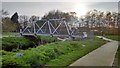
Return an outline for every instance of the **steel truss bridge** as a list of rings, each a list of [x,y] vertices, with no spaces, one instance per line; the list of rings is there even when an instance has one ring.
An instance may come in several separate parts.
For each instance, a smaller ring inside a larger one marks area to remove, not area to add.
[[[69,24],[64,20],[66,19],[45,19],[40,21],[43,21],[38,23],[36,22],[38,21],[32,21],[31,25],[27,25],[25,28],[21,29],[20,30],[20,34],[23,36],[50,36],[65,37],[80,37],[79,30],[80,29],[74,29],[76,28],[71,29],[73,28],[69,26]]]

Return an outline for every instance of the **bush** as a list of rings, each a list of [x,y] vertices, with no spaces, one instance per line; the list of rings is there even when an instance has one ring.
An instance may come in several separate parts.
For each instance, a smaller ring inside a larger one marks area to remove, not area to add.
[[[42,44],[47,43],[58,41],[56,37],[44,36],[38,36],[36,37],[31,37],[33,38],[29,37],[31,38],[27,37],[26,38],[24,37],[3,37],[2,40],[2,49],[8,51],[14,51],[14,52],[19,50],[20,49],[26,49],[30,47],[35,47],[37,45],[38,47],[38,43]]]
[[[1,50],[0,53],[0,54],[5,55],[13,55],[15,53],[4,51],[5,50]]]
[[[26,55],[25,60],[26,58],[26,64],[29,64],[31,67],[36,66],[41,66],[41,63],[40,65],[41,62],[40,63],[41,60],[42,56],[41,58],[38,54],[33,53],[35,54],[32,53],[32,55]],[[30,53],[31,53],[31,52],[30,51]]]
[[[38,36],[36,37],[40,42],[40,43],[44,44],[45,43],[49,43],[54,42],[59,40],[55,37],[45,36]]]
[[[2,52],[2,61],[1,59],[2,63],[2,68],[21,68],[23,66],[27,66],[28,68],[29,65],[25,63],[25,61],[24,60],[20,61],[22,60],[18,58],[22,58],[24,56],[19,56],[15,55],[18,53],[13,52],[9,52],[2,50],[0,52]]]
[[[22,66],[23,64],[18,63],[17,60],[14,59],[13,56],[6,55],[2,57],[4,57],[2,60],[2,68],[15,68],[19,66]]]
[[[27,49],[29,47],[34,45],[33,42],[32,42],[28,39],[21,37],[3,37],[2,40],[2,49],[8,51],[12,51],[14,49],[18,49],[16,48],[23,49]]]
[[[3,60],[3,64],[6,68],[6,66],[11,66],[9,65],[14,66],[20,66],[22,63],[23,61],[23,65],[21,66],[26,65],[27,65],[31,67],[38,66],[38,67],[40,66],[44,66],[46,63],[47,62],[51,60],[52,59],[54,59],[61,55],[66,54],[74,50],[76,50],[76,48],[81,48],[79,44],[75,46],[72,46],[71,45],[73,42],[73,45],[77,44],[79,42],[75,42],[67,41],[65,42],[57,42],[48,44],[41,46],[36,47],[38,48],[32,48],[28,50],[21,51],[23,54],[23,56],[18,56],[18,57],[14,54],[17,52],[11,52],[10,51],[11,55],[9,54],[5,51],[2,52],[4,53]]]
[[[98,39],[94,38],[96,39],[92,42],[90,41],[80,41],[82,42],[78,41],[69,41],[59,42],[55,42],[51,43],[36,47],[37,48],[30,48],[26,50],[20,50],[19,52],[23,54],[23,56],[20,56],[16,57],[15,54],[16,52],[11,55],[12,56],[11,58],[4,59],[6,58],[5,56],[11,56],[9,55],[5,53],[5,54],[3,57],[4,61],[6,60],[7,61],[12,60],[10,59],[14,60],[16,60],[12,62],[16,65],[14,66],[19,65],[20,65],[24,66],[22,65],[27,65],[31,67],[35,67],[36,68],[36,66],[38,67],[43,66],[50,62],[50,61],[60,57],[60,56],[65,55],[66,55],[72,52],[73,55],[69,60],[72,59],[72,61],[77,59],[76,58],[75,59],[71,58],[75,55],[76,56],[77,55],[77,57],[78,58],[82,56],[86,54],[91,51],[100,46],[105,42],[107,42],[102,40],[103,39]],[[9,66],[9,63],[5,62],[3,64],[3,65]],[[79,53],[82,55],[80,56],[79,55],[75,54],[73,54],[74,53]],[[84,47],[82,46],[83,44],[87,46]],[[63,59],[65,59],[64,57]],[[65,61],[67,61],[66,59]],[[60,63],[59,61],[58,63]],[[70,61],[69,63],[71,63]],[[67,62],[66,64],[68,64]],[[75,52],[74,51],[75,51],[77,51]]]

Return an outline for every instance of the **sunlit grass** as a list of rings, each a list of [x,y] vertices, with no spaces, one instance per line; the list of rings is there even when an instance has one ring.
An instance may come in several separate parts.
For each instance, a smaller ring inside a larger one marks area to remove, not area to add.
[[[104,37],[106,37],[113,40],[120,41],[120,35],[107,35]]]

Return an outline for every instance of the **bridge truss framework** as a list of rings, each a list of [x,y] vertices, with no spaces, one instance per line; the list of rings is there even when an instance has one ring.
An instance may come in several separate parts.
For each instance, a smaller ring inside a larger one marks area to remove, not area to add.
[[[36,23],[36,21],[34,21],[31,23],[32,25],[31,27],[28,25],[24,29],[20,29],[20,33],[22,36],[59,36],[60,37],[60,36],[65,36],[65,37],[80,37],[80,35],[74,35],[75,31],[74,29],[73,30],[72,29],[70,29],[70,27],[68,24],[64,19],[49,19],[47,20],[46,18],[44,21],[46,21],[41,26],[38,25],[38,23]],[[65,29],[63,28],[64,30],[66,30],[67,34],[61,34],[58,32],[58,30],[63,23],[65,27]],[[59,21],[59,24],[57,25],[57,27],[54,27],[51,21]],[[49,31],[49,33],[47,33],[44,30],[45,25],[47,25],[48,27],[47,27]],[[29,28],[32,28],[32,30],[29,29]],[[38,28],[36,29],[36,28]],[[77,29],[76,30],[77,30]]]

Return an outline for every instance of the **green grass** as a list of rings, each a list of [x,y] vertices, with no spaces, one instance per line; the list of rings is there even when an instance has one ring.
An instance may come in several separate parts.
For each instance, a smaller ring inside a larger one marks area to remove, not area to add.
[[[32,37],[28,38],[24,37],[3,37],[2,40],[2,49],[8,51],[13,51],[11,50],[15,51],[19,48],[20,49],[26,49],[40,45],[38,43],[39,41],[40,44],[51,43],[49,42],[54,42],[58,41],[56,37],[52,37],[46,36],[45,37],[41,36],[38,36],[34,38],[33,36],[31,40],[30,38]],[[1,42],[1,37],[0,40]]]
[[[28,39],[27,39],[23,37],[3,37],[2,40],[2,49],[8,51],[12,51],[13,49],[17,49],[19,45],[19,49],[25,49],[31,46],[32,45],[34,45],[33,42]]]
[[[40,46],[39,46],[36,48],[30,48],[26,50],[22,50],[18,52],[9,52],[9,53],[5,51],[2,51],[3,55],[2,62],[3,62],[2,64],[6,67],[12,66],[11,65],[15,67],[19,65],[19,66],[23,66],[27,65],[28,67],[36,65],[37,66],[42,66],[46,65],[53,66],[67,66],[72,63],[76,60],[90,52],[97,48],[106,43],[107,42],[101,39],[95,38],[94,39],[93,41],[86,40],[84,41],[69,41],[59,42],[55,42],[47,44]],[[22,56],[16,56],[16,53],[21,53],[24,55]],[[87,46],[82,46],[82,45],[86,45]]]
[[[79,49],[79,48],[74,51],[68,53],[60,56],[59,57],[48,62],[47,62],[46,66],[68,66],[75,61],[80,58],[87,54],[95,49],[99,47],[105,43],[107,42],[100,39],[95,38],[94,41],[90,42],[91,41],[83,41],[80,43],[88,46],[86,46],[81,49]]]
[[[49,43],[57,41],[59,41],[56,37],[46,36],[37,36],[36,38],[42,42],[45,43],[43,42],[47,43],[45,42]]]
[[[120,35],[107,35],[104,37],[106,37],[113,40],[120,41]]]
[[[19,33],[11,32],[3,32],[2,35],[4,37],[15,37],[17,35],[21,35]]]

